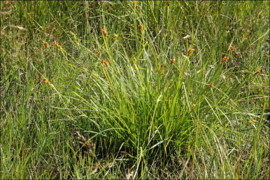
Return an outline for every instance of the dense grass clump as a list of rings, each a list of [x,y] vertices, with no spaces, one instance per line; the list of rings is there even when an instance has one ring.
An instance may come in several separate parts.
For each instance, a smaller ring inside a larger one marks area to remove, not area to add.
[[[270,154],[268,113],[269,109],[269,7],[267,2],[204,1],[62,1],[7,1],[1,3],[1,89],[0,154],[1,162],[0,175],[1,179],[20,178],[83,178],[140,179],[181,178],[185,179],[198,178],[232,179],[245,178],[270,178]]]

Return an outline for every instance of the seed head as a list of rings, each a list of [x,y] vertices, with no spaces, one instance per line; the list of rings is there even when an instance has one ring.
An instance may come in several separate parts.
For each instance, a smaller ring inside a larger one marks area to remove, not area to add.
[[[49,46],[47,42],[44,42],[44,46],[47,48],[49,48]]]
[[[55,42],[55,46],[59,49],[61,50],[62,49],[61,45],[58,44],[60,43]]]
[[[214,84],[213,86],[213,82],[212,82],[209,84],[210,88],[213,88]]]
[[[115,41],[118,41],[117,37],[118,39],[118,35],[116,34],[114,34]]]
[[[172,4],[171,3],[169,0],[167,3],[167,7],[168,7]]]
[[[170,64],[174,64],[175,63],[175,59],[170,59]]]
[[[138,27],[139,27],[141,34],[143,31],[143,25],[139,25]]]
[[[44,83],[49,84],[51,83],[45,78],[44,78],[42,79]]]
[[[97,55],[98,56],[100,57],[101,56],[101,52],[98,52]]]
[[[133,1],[134,7],[136,7],[138,2],[137,1]]]
[[[259,74],[261,71],[260,67],[255,73],[255,75]]]
[[[108,34],[107,29],[105,28],[100,30],[102,31],[102,32],[104,36],[107,36]]]
[[[193,48],[192,48],[188,50],[188,56],[191,56],[193,54],[194,50]]]
[[[233,46],[230,46],[230,48],[228,52],[229,52],[229,53],[235,49]]]
[[[223,57],[221,61],[222,63],[227,62],[227,61],[229,58],[230,57],[227,56]]]
[[[105,60],[102,60],[102,64],[103,63],[108,67],[109,66],[109,62]]]

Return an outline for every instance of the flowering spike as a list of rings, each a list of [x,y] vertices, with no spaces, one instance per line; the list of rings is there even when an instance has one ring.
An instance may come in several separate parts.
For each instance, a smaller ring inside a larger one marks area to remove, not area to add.
[[[138,2],[137,1],[133,1],[134,7],[136,7]]]
[[[105,60],[102,60],[102,64],[103,63],[108,67],[109,66],[109,62]]]
[[[229,53],[235,49],[233,46],[230,46],[230,48],[228,52],[229,52]]]
[[[107,30],[108,29],[104,28],[102,29],[101,30],[103,35],[107,36],[108,34]]]
[[[191,56],[193,54],[194,50],[194,48],[192,48],[188,50],[188,56]]]
[[[118,41],[118,35],[116,34],[114,34],[115,41]]]
[[[61,45],[58,44],[60,43],[55,42],[55,46],[59,49],[61,50],[62,49]]]
[[[47,48],[49,48],[49,46],[47,42],[44,42],[44,46]]]
[[[44,78],[42,79],[45,84],[49,84],[51,83],[47,80],[49,79]]]
[[[221,61],[222,63],[227,62],[227,61],[229,58],[230,57],[227,56],[223,57]]]
[[[139,25],[138,27],[139,27],[141,34],[143,31],[143,25]]]
[[[259,74],[261,71],[260,67],[255,73],[255,75]]]

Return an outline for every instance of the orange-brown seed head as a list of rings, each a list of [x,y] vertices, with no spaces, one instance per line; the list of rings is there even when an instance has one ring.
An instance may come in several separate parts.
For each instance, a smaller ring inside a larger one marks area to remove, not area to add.
[[[255,75],[259,74],[261,71],[260,67],[255,73]]]
[[[213,88],[214,84],[213,86],[213,82],[212,82],[209,84],[210,88]]]
[[[138,27],[139,27],[141,34],[143,31],[143,25],[139,25]]]
[[[103,63],[108,67],[109,66],[109,62],[105,60],[102,60],[102,64]]]
[[[229,58],[230,57],[227,56],[223,57],[221,61],[222,63],[227,62],[227,61]]]
[[[47,48],[49,48],[49,46],[47,42],[44,42],[44,46]]]
[[[230,46],[230,48],[228,52],[229,52],[229,53],[235,49],[233,46]]]
[[[101,30],[103,34],[103,35],[107,36],[108,34],[107,30],[108,29],[105,28],[101,29]]]
[[[62,49],[61,45],[58,44],[60,43],[55,42],[55,46],[59,49],[61,50]]]
[[[44,83],[49,84],[51,83],[45,78],[44,78],[42,79]]]
[[[194,50],[193,48],[192,48],[188,50],[188,56],[191,56],[193,54]]]

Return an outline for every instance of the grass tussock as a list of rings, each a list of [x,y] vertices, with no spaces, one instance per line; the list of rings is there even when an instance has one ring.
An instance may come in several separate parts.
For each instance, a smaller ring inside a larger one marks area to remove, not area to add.
[[[269,100],[269,13],[268,2],[174,1],[59,1],[2,1],[1,6],[1,57],[0,156],[1,160],[0,175],[2,179],[21,178],[49,178],[80,179],[106,178],[115,179],[191,179],[195,178],[234,179],[270,179]]]

